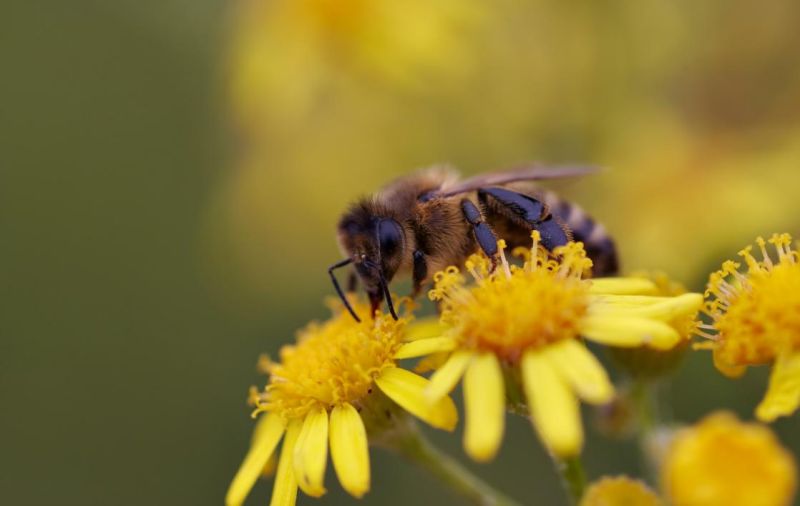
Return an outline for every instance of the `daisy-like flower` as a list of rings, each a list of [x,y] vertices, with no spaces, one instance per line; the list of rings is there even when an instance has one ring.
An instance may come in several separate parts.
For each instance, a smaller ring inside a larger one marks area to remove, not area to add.
[[[429,380],[396,366],[397,360],[403,357],[405,317],[397,321],[387,315],[376,315],[375,319],[358,323],[339,308],[333,318],[322,324],[313,323],[299,332],[297,344],[281,348],[280,362],[267,362],[266,367],[270,377],[265,391],[253,395],[259,417],[251,447],[230,486],[226,498],[226,506],[241,505],[283,438],[283,444],[278,464],[271,504],[275,506],[294,505],[298,487],[310,496],[319,497],[325,493],[324,478],[329,448],[336,473],[343,488],[356,498],[364,495],[370,488],[370,471],[368,447],[368,434],[377,436],[392,429],[395,419],[403,414],[397,405],[438,429],[452,430],[457,422],[456,407],[448,396],[431,405],[423,395]],[[361,313],[369,311],[365,305],[358,308]]]
[[[411,342],[420,355],[450,350],[450,356],[433,374],[425,395],[433,403],[440,401],[463,379],[466,421],[464,443],[467,453],[476,460],[485,461],[494,457],[502,440],[507,402],[526,404],[533,424],[548,448],[560,458],[576,456],[582,447],[583,435],[578,398],[593,404],[604,404],[612,399],[615,391],[602,366],[583,344],[582,337],[607,345],[626,347],[646,345],[659,349],[670,349],[681,339],[679,332],[667,322],[679,315],[696,313],[703,301],[700,294],[686,294],[676,297],[635,295],[656,290],[652,281],[636,278],[586,279],[591,263],[580,243],[571,243],[550,253],[540,246],[538,232],[533,232],[533,249],[518,252],[526,258],[522,267],[510,266],[501,250],[502,267],[489,273],[489,259],[475,255],[465,264],[475,282],[470,285],[455,266],[436,274],[430,297],[440,303],[445,332],[439,337]]]
[[[662,469],[662,488],[673,504],[683,506],[785,506],[791,504],[796,488],[797,472],[796,465],[790,453],[784,449],[769,428],[755,423],[742,423],[729,413],[722,412],[710,415],[693,427],[685,429],[678,433],[667,452]]]
[[[579,506],[664,506],[663,500],[642,482],[625,476],[616,477],[605,477],[593,483],[587,490]]]
[[[767,241],[759,236],[756,242],[761,254],[761,260],[756,259],[750,245],[739,253],[748,268],[743,271],[739,262],[726,261],[720,270],[711,274],[706,292],[705,313],[711,322],[700,324],[699,334],[709,340],[697,347],[711,349],[716,367],[729,377],[740,377],[750,365],[772,364],[773,367],[766,395],[755,411],[757,418],[768,422],[795,412],[800,404],[800,264],[797,250],[792,248],[792,238],[789,234],[775,235]],[[771,257],[767,249],[768,241],[774,247],[776,255]]]

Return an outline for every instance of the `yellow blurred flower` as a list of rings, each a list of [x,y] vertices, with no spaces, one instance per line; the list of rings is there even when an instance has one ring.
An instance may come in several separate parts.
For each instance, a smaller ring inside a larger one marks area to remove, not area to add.
[[[397,367],[395,355],[403,348],[403,331],[407,323],[407,317],[396,321],[387,315],[377,315],[374,321],[355,322],[348,313],[337,310],[333,318],[321,324],[312,323],[299,333],[297,344],[281,348],[281,361],[265,364],[271,378],[263,393],[253,393],[257,413],[263,412],[255,429],[252,445],[228,490],[225,503],[229,506],[241,504],[264,469],[282,437],[283,441],[271,502],[273,506],[295,504],[298,487],[311,496],[318,497],[325,493],[324,480],[328,448],[340,483],[353,496],[360,497],[370,489],[370,475],[367,432],[391,428],[392,416],[399,414],[392,402],[437,428],[452,430],[457,422],[456,408],[449,396],[432,405],[422,394],[429,382],[425,378]],[[357,308],[362,314],[368,312],[368,306],[360,302]]]
[[[783,506],[791,504],[796,488],[796,465],[790,453],[782,447],[768,427],[753,423],[742,423],[731,414],[722,412],[710,415],[693,427],[679,432],[667,453],[662,471],[662,487],[675,506]]]
[[[768,241],[776,251],[777,259],[771,258],[766,248],[767,241],[759,237],[756,241],[763,259],[757,261],[750,245],[739,253],[747,265],[747,272],[740,272],[740,263],[726,260],[721,269],[710,276],[706,294],[705,312],[712,323],[702,324],[700,334],[710,340],[698,347],[712,349],[715,364],[720,371],[731,377],[737,377],[744,373],[748,365],[774,364],[766,396],[756,409],[756,416],[763,421],[774,421],[777,417],[793,414],[800,403],[800,267],[797,250],[792,248],[792,240],[789,234],[775,235]]]
[[[663,506],[661,499],[641,481],[632,479],[626,476],[604,477],[590,485],[581,501],[579,506]]]
[[[581,336],[603,344],[632,347],[645,344],[662,349],[672,348],[682,337],[666,322],[677,315],[696,311],[703,301],[699,294],[665,297],[620,294],[655,289],[649,280],[619,278],[591,280],[583,277],[592,265],[580,243],[570,243],[551,254],[538,245],[539,235],[533,232],[534,245],[522,267],[510,266],[501,250],[502,267],[490,274],[488,258],[475,255],[465,264],[475,281],[470,287],[455,266],[436,274],[430,297],[441,302],[442,322],[446,329],[441,337],[420,339],[406,345],[406,356],[420,356],[447,351],[452,352],[447,361],[436,370],[426,393],[432,403],[445,397],[463,376],[466,417],[464,443],[467,453],[476,460],[489,460],[495,455],[502,440],[507,391],[512,390],[521,382],[533,424],[548,448],[562,458],[580,453],[583,437],[578,398],[593,404],[607,403],[613,398],[614,390],[602,366],[581,341]]]
[[[288,122],[305,115],[317,104],[343,88],[358,88],[359,81],[366,85],[365,92],[374,91],[375,87],[387,84],[403,88],[420,88],[447,74],[463,75],[472,63],[473,28],[485,15],[485,7],[473,0],[446,0],[435,2],[409,0],[401,3],[387,0],[278,0],[274,1],[241,1],[235,21],[230,60],[232,97],[236,113],[246,121],[265,115]]]

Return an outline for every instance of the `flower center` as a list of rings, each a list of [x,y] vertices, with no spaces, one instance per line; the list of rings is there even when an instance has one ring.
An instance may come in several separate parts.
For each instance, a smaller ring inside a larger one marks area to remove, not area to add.
[[[713,319],[713,325],[708,329],[717,332],[718,348],[720,359],[727,364],[738,365],[760,364],[770,362],[783,351],[791,351],[800,348],[800,265],[797,251],[791,248],[791,237],[787,234],[773,236],[769,241],[775,248],[778,258],[775,262],[766,251],[766,240],[756,239],[764,258],[758,262],[752,254],[751,246],[739,253],[749,267],[747,273],[739,272],[740,263],[726,262],[721,270],[712,274],[707,293],[712,298],[706,305],[706,313]]]
[[[375,320],[365,319],[359,324],[346,312],[339,310],[337,315],[327,322],[310,324],[298,333],[297,344],[281,347],[280,362],[268,363],[267,368],[270,378],[266,391],[260,395],[257,401],[260,410],[280,413],[286,419],[303,418],[310,410],[321,407],[328,410],[344,402],[359,406],[361,402],[372,390],[374,379],[386,368],[394,365],[394,355],[401,344],[402,330],[406,323],[404,317],[397,321],[386,315],[378,315]],[[361,314],[368,314],[368,308],[364,306],[355,308]]]
[[[516,363],[526,349],[542,347],[558,341],[577,337],[579,333],[578,323],[587,310],[589,299],[589,282],[582,279],[582,275],[591,265],[580,243],[572,243],[555,251],[552,255],[543,248],[538,246],[538,233],[534,232],[534,245],[530,252],[523,252],[526,259],[522,267],[508,265],[501,249],[502,267],[489,274],[490,261],[484,256],[473,255],[465,265],[476,282],[468,287],[465,279],[454,266],[436,275],[434,288],[430,293],[431,299],[441,301],[442,321],[453,327],[453,334],[461,340],[461,347],[490,351],[509,362]]]

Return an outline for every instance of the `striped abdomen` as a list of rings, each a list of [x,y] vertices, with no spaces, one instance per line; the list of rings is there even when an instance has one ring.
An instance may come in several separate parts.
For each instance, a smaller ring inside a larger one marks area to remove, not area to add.
[[[619,269],[619,262],[615,243],[608,234],[604,226],[593,219],[579,205],[565,201],[552,192],[548,191],[543,194],[545,203],[553,215],[571,230],[574,240],[583,242],[589,257],[593,262],[593,275],[598,277],[616,275]]]

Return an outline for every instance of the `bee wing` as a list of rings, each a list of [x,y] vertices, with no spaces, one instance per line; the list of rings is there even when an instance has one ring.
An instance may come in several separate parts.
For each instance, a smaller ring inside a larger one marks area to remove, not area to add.
[[[562,166],[552,167],[536,165],[532,165],[506,171],[483,174],[470,178],[450,186],[442,188],[435,196],[440,197],[448,197],[476,190],[484,187],[501,185],[521,181],[556,179],[580,176],[598,171],[598,167],[588,166]]]

